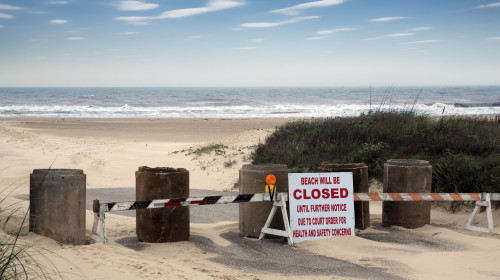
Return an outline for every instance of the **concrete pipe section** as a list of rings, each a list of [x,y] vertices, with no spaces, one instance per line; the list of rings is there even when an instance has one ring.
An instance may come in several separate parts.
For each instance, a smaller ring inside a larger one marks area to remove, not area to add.
[[[190,222],[189,207],[175,206],[170,206],[159,209],[136,209],[136,231],[139,241],[144,242],[156,243],[169,242],[185,241],[189,240],[190,230]],[[136,201],[141,201],[159,199],[186,198],[189,197],[189,171],[183,168],[172,168],[168,167],[150,168],[143,165],[136,173]]]
[[[353,191],[356,193],[369,193],[368,176],[368,168],[366,164],[362,163],[345,163],[339,164],[331,163],[323,163],[318,169],[319,172],[353,172]],[[370,225],[370,220],[369,201],[354,201],[355,221],[355,229],[367,229]]]
[[[80,245],[85,244],[86,234],[86,176],[82,170],[74,169],[35,169],[30,176],[30,209],[29,230],[37,234],[45,236],[64,244]]]
[[[384,164],[383,193],[430,193],[432,181],[432,167],[427,160],[390,159]],[[430,201],[400,202],[393,202],[383,201],[382,226],[400,226],[408,228],[415,228],[423,226],[430,223],[430,217],[431,205]]]
[[[252,194],[265,192],[266,180],[267,175],[272,174],[276,176],[276,192],[288,192],[288,169],[286,165],[272,164],[261,164],[255,165],[249,164],[243,166],[239,171],[239,194]],[[254,202],[250,203],[239,203],[239,229],[242,236],[247,237],[259,237],[262,228],[265,224],[273,205],[273,202]],[[280,211],[277,212],[270,226],[271,228],[284,230],[283,218]]]

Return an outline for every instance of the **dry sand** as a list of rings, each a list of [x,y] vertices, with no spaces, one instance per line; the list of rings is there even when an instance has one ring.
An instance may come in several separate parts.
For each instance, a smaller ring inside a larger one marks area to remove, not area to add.
[[[260,240],[241,238],[238,233],[237,205],[192,207],[190,242],[156,244],[138,243],[135,234],[135,219],[129,215],[107,214],[106,223],[110,242],[107,246],[98,243],[82,246],[62,245],[50,239],[23,231],[22,240],[48,250],[46,254],[57,267],[64,279],[320,279],[500,279],[500,211],[494,211],[494,222],[497,227],[491,234],[469,232],[462,229],[470,213],[470,209],[452,213],[433,207],[430,225],[417,229],[395,227],[381,228],[381,203],[370,203],[371,228],[358,232],[356,237],[340,237],[300,243],[291,249],[282,239]],[[216,119],[146,120],[5,119],[0,121],[0,192],[15,189],[8,202],[19,201],[24,208],[28,207],[29,175],[34,168],[82,168],[87,175],[87,201],[97,198],[103,201],[120,201],[134,199],[135,172],[139,166],[162,167],[182,167],[189,170],[192,193],[209,194],[218,191],[231,191],[238,178],[238,169],[248,162],[248,157],[253,146],[264,140],[274,127],[289,121],[284,119]],[[196,156],[189,151],[210,144],[226,144],[225,154]],[[87,230],[92,229],[93,213],[87,210]],[[486,214],[482,213],[477,220],[484,227]],[[6,230],[15,226],[11,223]]]

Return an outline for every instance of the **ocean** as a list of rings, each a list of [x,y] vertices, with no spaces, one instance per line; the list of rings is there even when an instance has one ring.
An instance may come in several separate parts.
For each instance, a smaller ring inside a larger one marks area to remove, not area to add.
[[[76,118],[315,118],[345,116],[354,116],[371,111],[411,111],[432,116],[500,114],[500,86],[454,86],[452,87],[304,87],[233,87],[229,88],[201,87],[120,88],[116,87],[98,88],[0,88],[0,118],[25,117]]]

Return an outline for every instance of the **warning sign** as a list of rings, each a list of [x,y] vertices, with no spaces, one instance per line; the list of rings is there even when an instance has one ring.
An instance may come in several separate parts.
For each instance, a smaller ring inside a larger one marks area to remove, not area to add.
[[[289,173],[289,194],[290,222],[294,243],[309,240],[338,236],[355,235],[354,228],[355,223],[354,216],[353,183],[351,172],[341,172],[337,173]]]

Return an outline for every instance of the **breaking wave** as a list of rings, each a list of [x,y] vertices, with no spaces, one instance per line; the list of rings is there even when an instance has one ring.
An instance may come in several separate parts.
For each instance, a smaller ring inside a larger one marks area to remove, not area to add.
[[[432,116],[451,115],[469,115],[500,114],[500,103],[476,104],[467,104],[459,103],[455,104],[436,103],[427,105],[425,104],[405,105],[375,106],[355,104],[321,105],[287,105],[253,106],[246,105],[234,106],[192,106],[188,107],[174,106],[160,106],[156,107],[134,106],[126,104],[119,106],[71,105],[16,105],[0,106],[0,117],[37,117],[80,118],[313,118],[347,116],[355,116],[372,111],[402,111],[407,112],[411,111]]]

